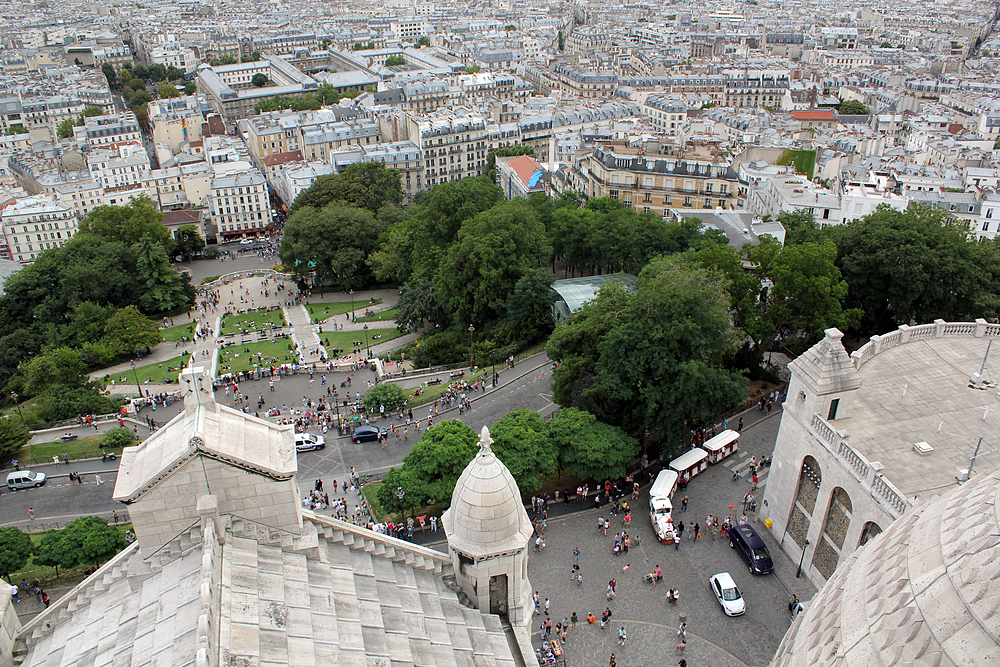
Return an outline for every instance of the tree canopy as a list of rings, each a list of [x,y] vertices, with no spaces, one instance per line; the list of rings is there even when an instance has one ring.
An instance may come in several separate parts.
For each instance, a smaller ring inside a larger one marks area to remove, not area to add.
[[[438,507],[447,508],[450,504],[455,485],[459,477],[477,450],[478,436],[473,430],[458,420],[448,420],[435,425],[425,431],[420,439],[403,459],[403,469],[412,475],[414,485],[412,489],[419,500],[434,499]]]
[[[565,408],[558,411],[548,425],[547,434],[552,446],[559,454],[561,468],[582,479],[602,481],[619,478],[625,474],[628,463],[639,455],[638,441],[619,428],[598,421],[594,415],[576,408]]]
[[[40,543],[36,561],[44,564],[71,568],[80,565],[99,565],[113,557],[127,545],[124,536],[117,527],[109,526],[107,520],[100,517],[91,516],[78,519],[68,524],[64,529],[50,532]]]
[[[28,535],[16,527],[2,527],[0,531],[0,573],[8,579],[8,583],[12,584],[11,575],[21,570],[26,564],[33,551],[32,541]]]
[[[400,171],[387,167],[382,162],[357,162],[344,168],[341,173],[320,176],[312,185],[297,196],[292,207],[293,212],[305,207],[320,209],[334,201],[346,202],[368,210],[374,214],[387,205],[400,205],[403,195]]]
[[[490,428],[491,437],[494,441],[492,448],[496,455],[509,469],[522,494],[531,494],[540,489],[544,478],[556,473],[558,469],[557,452],[548,435],[547,425],[537,413],[531,410],[523,409],[508,413]]]
[[[14,414],[9,415],[0,416],[0,456],[6,457],[14,455],[30,440],[30,434],[19,417]]]

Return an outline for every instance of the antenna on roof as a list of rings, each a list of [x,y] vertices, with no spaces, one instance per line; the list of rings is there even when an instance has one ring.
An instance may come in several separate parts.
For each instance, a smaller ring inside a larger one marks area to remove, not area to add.
[[[982,378],[986,365],[992,342],[990,338],[980,371],[971,375],[970,382],[970,387],[980,388],[984,389],[988,387],[984,385]]]

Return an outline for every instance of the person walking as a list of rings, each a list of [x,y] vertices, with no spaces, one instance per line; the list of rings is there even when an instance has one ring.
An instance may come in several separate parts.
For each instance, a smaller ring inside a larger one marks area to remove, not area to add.
[[[19,594],[19,590],[16,585],[12,585],[10,591],[11,589],[11,596],[15,604],[20,602]]]
[[[29,507],[28,511],[30,520],[34,520],[34,511],[32,507]]]
[[[618,645],[624,645],[627,640],[627,635],[626,630],[624,625],[620,628],[618,640]]]
[[[682,512],[686,512],[688,508],[689,498],[685,495],[682,500]]]
[[[102,479],[99,474],[95,474],[95,479],[96,485],[100,486],[100,485],[104,483]]]
[[[675,550],[679,550],[679,548],[681,541],[681,535],[679,532],[675,533],[674,538]]]
[[[570,618],[571,628],[575,629],[578,622],[578,616],[576,611],[574,611],[571,616]]]
[[[579,557],[580,555],[580,551],[578,547],[576,547],[573,552],[574,558],[574,565],[578,564]]]

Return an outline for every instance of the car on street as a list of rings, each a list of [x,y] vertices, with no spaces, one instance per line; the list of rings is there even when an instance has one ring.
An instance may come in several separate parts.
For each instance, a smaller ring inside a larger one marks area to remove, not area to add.
[[[746,563],[748,570],[751,574],[766,574],[773,571],[773,563],[766,545],[761,538],[749,524],[739,524],[729,531],[730,547],[734,549]]]
[[[299,433],[295,435],[295,446],[297,452],[305,452],[325,448],[325,437],[319,436],[308,433]]]
[[[733,579],[728,572],[724,572],[713,575],[710,579],[710,585],[723,610],[727,616],[738,616],[744,614],[746,610],[744,600],[741,593]]]
[[[8,473],[6,478],[8,489],[12,491],[43,486],[46,482],[46,477],[45,473],[37,472],[26,470],[21,470]]]
[[[386,437],[387,433],[386,429],[381,429],[369,426],[362,426],[357,428],[351,438],[354,443],[365,441],[376,440]]]
[[[251,245],[256,242],[254,240],[249,238],[245,238],[240,241],[241,246],[242,245]]]

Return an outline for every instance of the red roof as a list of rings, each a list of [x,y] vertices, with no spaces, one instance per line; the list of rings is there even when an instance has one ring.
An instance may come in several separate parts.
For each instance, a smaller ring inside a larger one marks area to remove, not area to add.
[[[540,169],[544,171],[543,165],[535,158],[528,156],[518,156],[511,159],[506,162],[508,166],[526,186],[529,185],[532,176],[536,171]]]
[[[831,110],[809,110],[807,111],[791,111],[790,115],[797,120],[829,120],[831,121],[836,120]]]
[[[293,151],[278,153],[263,158],[263,163],[267,166],[271,166],[282,165],[293,162],[298,162],[302,161],[302,153],[298,150]]]

